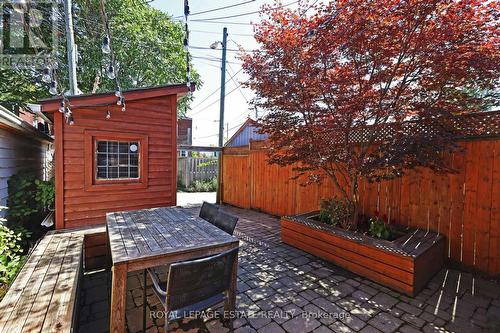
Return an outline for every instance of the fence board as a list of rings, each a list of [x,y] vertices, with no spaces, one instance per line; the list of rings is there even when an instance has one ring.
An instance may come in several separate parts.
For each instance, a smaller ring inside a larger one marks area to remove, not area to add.
[[[431,170],[423,169],[408,172],[403,178],[377,183],[360,182],[360,195],[361,213],[372,217],[378,210],[380,215],[390,216],[395,223],[441,232],[446,238],[446,253],[450,259],[494,276],[500,275],[500,181],[500,140],[491,138],[458,142],[466,150],[462,153],[451,154],[445,157],[457,172],[450,174],[434,174]],[[276,215],[288,215],[302,213],[318,209],[321,198],[329,197],[339,193],[332,181],[327,179],[320,185],[314,184],[302,186],[306,178],[290,179],[294,175],[293,166],[283,167],[267,164],[267,152],[261,143],[252,142],[251,146],[241,148],[241,152],[232,148],[223,152],[223,201],[236,206],[256,209]]]

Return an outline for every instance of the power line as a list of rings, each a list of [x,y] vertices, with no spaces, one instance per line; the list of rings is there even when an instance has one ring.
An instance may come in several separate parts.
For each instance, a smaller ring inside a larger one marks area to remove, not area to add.
[[[194,32],[203,33],[216,35],[220,35],[220,33],[218,32],[212,31],[198,30],[192,29],[189,31]],[[254,37],[254,35],[252,34],[234,33],[228,33],[228,36],[234,35],[235,36]]]
[[[213,134],[201,137],[195,137],[192,139],[201,139],[213,137],[220,135],[219,134],[218,132],[217,134]],[[226,129],[230,131],[237,128],[241,126],[246,120],[242,122],[237,125],[234,126],[228,129]]]
[[[213,105],[214,105],[220,101],[220,99],[218,99],[216,100],[210,104],[206,106],[202,109],[201,110],[191,114],[190,116],[192,117],[193,116],[200,113],[208,108]],[[229,95],[238,89],[239,85],[233,89],[229,92],[224,95],[224,96],[228,96]]]
[[[201,19],[200,20],[210,21],[224,19],[239,17],[249,15],[261,13],[264,11],[262,10],[257,10],[259,11],[255,11],[237,14],[225,16],[211,18]],[[300,1],[294,1],[288,4],[280,5],[269,9],[272,10],[283,8],[297,3]],[[195,19],[191,21],[200,21]]]
[[[250,1],[246,1],[234,4],[212,9],[207,10],[193,13],[192,12],[191,16],[203,14],[212,12],[226,9],[231,8],[238,6],[244,5],[250,3],[255,2],[255,0],[248,0]],[[177,18],[181,17],[183,16],[179,16]]]
[[[211,93],[195,106],[192,110],[196,109],[201,105],[209,98],[219,91],[220,89],[220,87],[219,87]],[[235,73],[225,82],[226,84],[230,82],[238,73],[242,71],[242,68]]]
[[[195,20],[191,20],[192,23],[210,23],[221,24],[238,25],[242,25],[253,26],[253,23],[235,22],[234,22],[214,21],[201,19],[197,19]]]

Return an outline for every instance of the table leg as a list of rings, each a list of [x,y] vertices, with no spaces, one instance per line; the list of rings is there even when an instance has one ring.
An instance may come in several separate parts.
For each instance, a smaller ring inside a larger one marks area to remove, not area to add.
[[[122,264],[112,265],[112,286],[111,291],[110,326],[110,333],[123,333],[125,330],[125,320],[126,298],[127,269],[127,264],[126,263]]]

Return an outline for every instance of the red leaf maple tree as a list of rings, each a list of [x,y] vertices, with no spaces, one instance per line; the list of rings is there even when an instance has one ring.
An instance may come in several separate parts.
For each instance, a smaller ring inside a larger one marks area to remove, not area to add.
[[[359,198],[358,183],[363,177],[373,182],[400,176],[407,170],[419,167],[428,167],[436,171],[449,171],[443,159],[444,152],[456,150],[453,138],[459,133],[453,120],[457,115],[483,110],[499,103],[500,51],[499,27],[500,9],[499,1],[377,0],[339,0],[326,5],[311,6],[306,3],[296,10],[272,5],[264,7],[264,18],[255,28],[255,36],[260,49],[242,55],[244,69],[250,78],[245,84],[257,93],[252,103],[268,112],[259,121],[260,130],[269,136],[269,161],[283,166],[294,165],[298,175],[307,174],[309,181],[320,182],[328,176],[342,195],[355,209],[353,224],[357,221],[357,210]]]

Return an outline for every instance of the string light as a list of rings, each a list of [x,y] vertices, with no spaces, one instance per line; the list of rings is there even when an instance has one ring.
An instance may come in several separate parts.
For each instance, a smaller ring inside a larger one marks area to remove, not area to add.
[[[110,42],[109,36],[106,35],[103,39],[102,46],[102,51],[104,54],[108,54],[111,53]]]
[[[116,77],[116,75],[114,67],[112,64],[109,64],[108,68],[107,69],[107,77],[110,79],[115,79]]]
[[[108,109],[106,116],[106,118],[108,121],[111,117],[111,113]]]
[[[57,83],[56,81],[52,81],[50,84],[49,91],[49,93],[53,95],[57,95],[58,91],[57,93]]]
[[[45,83],[50,83],[52,80],[51,71],[49,67],[45,67],[43,71],[42,80]]]
[[[60,113],[64,113],[65,111],[65,103],[63,99],[60,104],[60,106],[58,110]]]

